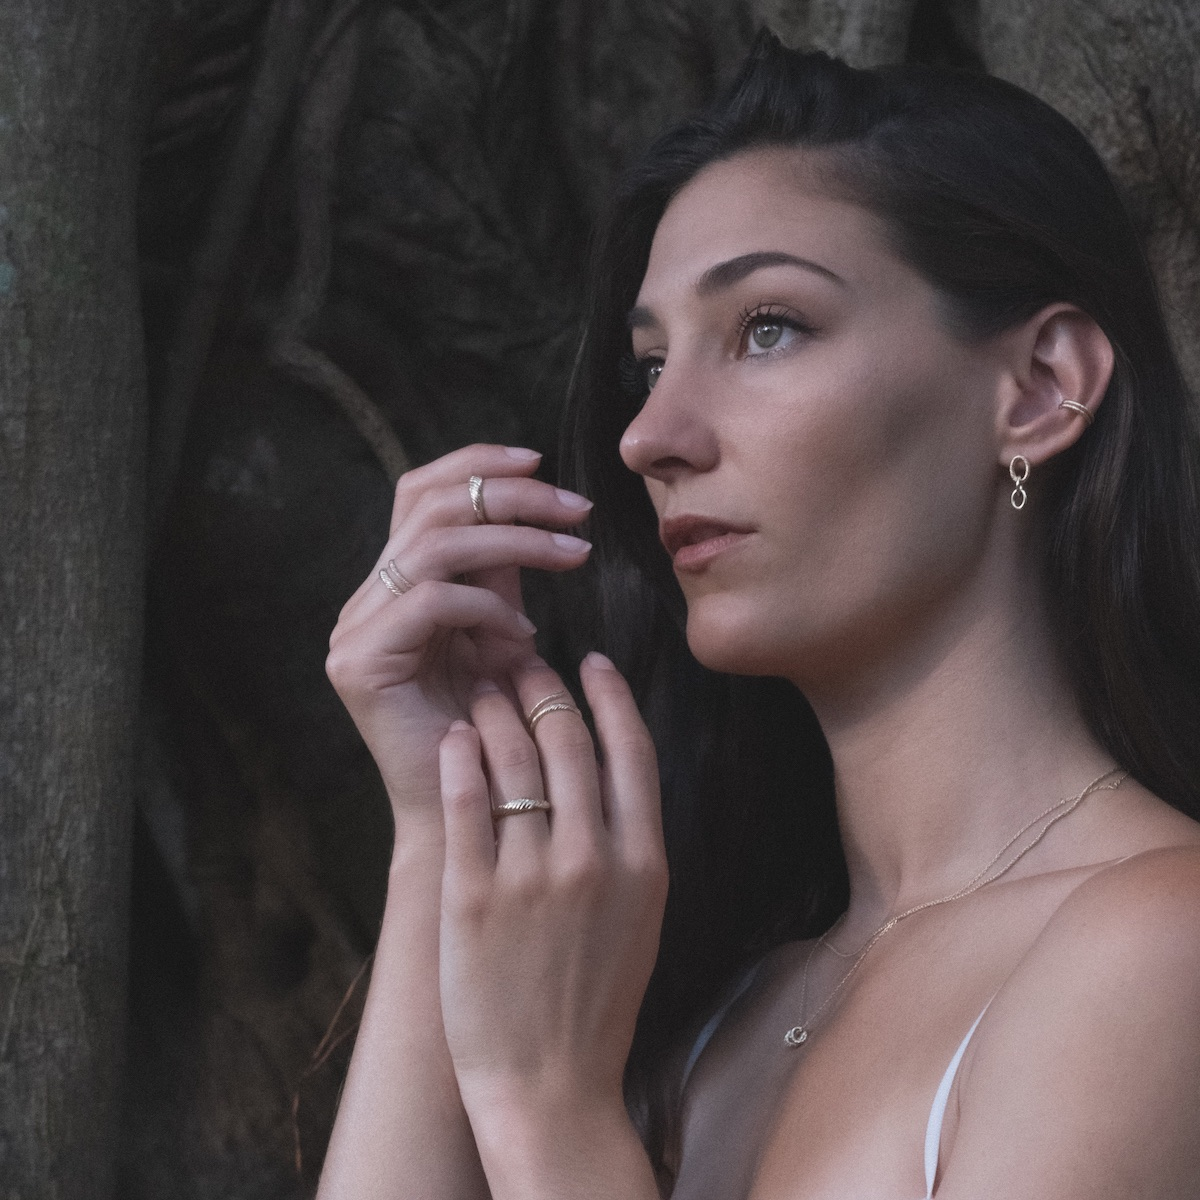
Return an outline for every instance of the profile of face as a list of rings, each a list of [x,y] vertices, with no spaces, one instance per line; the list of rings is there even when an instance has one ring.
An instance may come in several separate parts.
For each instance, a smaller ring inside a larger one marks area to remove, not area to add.
[[[648,390],[644,404],[621,438],[621,457],[644,479],[688,606],[688,641],[699,660],[717,671],[785,674],[801,683],[869,665],[934,619],[982,568],[993,526],[1012,517],[998,457],[995,400],[1007,377],[1005,356],[988,342],[969,344],[949,330],[935,291],[889,247],[879,218],[822,183],[820,152],[764,147],[707,166],[671,201],[657,229],[631,322],[633,355]]]

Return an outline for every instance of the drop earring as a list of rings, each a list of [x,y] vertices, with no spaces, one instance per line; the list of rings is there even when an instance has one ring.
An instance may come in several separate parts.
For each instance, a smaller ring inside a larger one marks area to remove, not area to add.
[[[1010,500],[1013,508],[1019,510],[1024,507],[1027,497],[1023,484],[1030,474],[1030,465],[1027,459],[1022,455],[1018,454],[1011,459],[1009,470],[1010,476],[1015,486],[1011,494]]]

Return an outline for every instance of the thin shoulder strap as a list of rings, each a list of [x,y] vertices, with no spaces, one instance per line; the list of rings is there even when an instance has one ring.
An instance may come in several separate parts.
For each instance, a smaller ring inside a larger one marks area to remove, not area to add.
[[[695,1064],[727,1014],[753,983],[766,957],[753,963],[739,978],[698,1034],[686,1061],[680,1085],[680,1095],[685,1090]]]
[[[927,1189],[925,1200],[932,1200],[940,1152],[942,1128],[949,1095],[968,1044],[987,1010],[988,1004],[983,1009],[963,1039],[948,1066],[937,1089],[927,1125],[924,1150],[924,1160]]]

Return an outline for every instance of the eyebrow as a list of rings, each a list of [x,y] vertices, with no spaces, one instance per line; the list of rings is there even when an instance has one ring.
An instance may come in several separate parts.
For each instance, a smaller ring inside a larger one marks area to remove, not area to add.
[[[754,251],[716,264],[705,271],[695,285],[697,296],[708,296],[731,287],[758,270],[779,266],[790,266],[815,273],[842,286],[847,283],[843,278],[827,268],[810,260],[780,251]],[[655,325],[657,321],[650,309],[644,306],[636,306],[630,311],[627,321],[629,330]]]

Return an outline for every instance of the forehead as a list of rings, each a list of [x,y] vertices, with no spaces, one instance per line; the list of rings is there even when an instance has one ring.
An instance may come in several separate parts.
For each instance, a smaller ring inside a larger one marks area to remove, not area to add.
[[[778,251],[817,262],[850,283],[902,266],[886,245],[882,220],[838,191],[827,152],[772,147],[748,151],[705,167],[670,202],[655,233],[638,303],[649,304],[680,287],[692,287],[709,266],[750,253]]]

